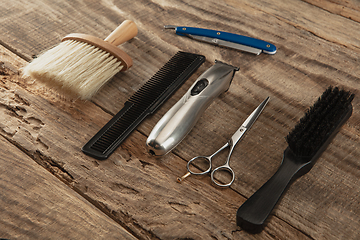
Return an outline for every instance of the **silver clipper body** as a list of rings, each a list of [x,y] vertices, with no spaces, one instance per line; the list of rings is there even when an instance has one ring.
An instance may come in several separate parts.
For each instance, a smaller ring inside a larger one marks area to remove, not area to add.
[[[235,73],[239,68],[223,63],[219,61],[215,61],[215,64],[203,73],[194,83],[184,95],[159,121],[152,130],[146,142],[149,153],[156,156],[161,156],[166,154],[169,152],[179,144],[191,130],[207,107],[212,103],[212,101],[222,93],[228,90]]]

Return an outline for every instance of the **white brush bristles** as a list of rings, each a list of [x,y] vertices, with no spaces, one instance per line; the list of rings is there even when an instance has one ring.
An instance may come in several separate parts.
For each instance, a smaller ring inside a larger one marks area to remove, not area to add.
[[[66,40],[53,48],[45,52],[26,66],[23,70],[25,76],[29,76],[44,83],[48,86],[66,94],[72,96],[76,96],[84,100],[88,100],[109,80],[118,72],[123,68],[120,61],[109,53],[89,44],[73,40]]]

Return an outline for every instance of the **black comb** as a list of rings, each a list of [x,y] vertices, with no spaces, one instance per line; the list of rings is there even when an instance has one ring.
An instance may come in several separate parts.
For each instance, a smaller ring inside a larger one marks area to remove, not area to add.
[[[123,108],[87,143],[82,147],[82,151],[86,154],[100,160],[107,159],[110,155],[143,120],[147,115],[151,114],[179,88],[201,65],[205,60],[205,56],[180,51],[176,54],[125,103]]]
[[[309,110],[305,114],[305,115],[288,135],[286,138],[288,146],[284,152],[283,160],[279,168],[275,174],[238,209],[236,216],[237,225],[248,232],[257,233],[263,229],[265,221],[289,185],[296,179],[309,171],[337,133],[341,127],[348,119],[352,113],[352,107],[351,102],[354,98],[354,94],[337,88],[329,87]]]

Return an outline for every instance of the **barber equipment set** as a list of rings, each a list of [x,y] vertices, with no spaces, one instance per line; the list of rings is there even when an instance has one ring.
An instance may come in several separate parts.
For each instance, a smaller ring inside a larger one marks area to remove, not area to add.
[[[289,185],[297,178],[308,172],[342,126],[351,115],[353,94],[337,88],[329,87],[289,134],[286,138],[289,145],[284,154],[283,160],[277,172],[265,184],[240,206],[236,214],[236,224],[248,232],[257,233],[262,230],[269,215]],[[106,159],[136,127],[147,115],[151,114],[178,88],[182,85],[185,81],[205,60],[204,56],[183,52],[179,52],[137,92],[126,102],[124,108],[116,115],[82,148],[83,152],[98,159]],[[159,120],[152,130],[146,142],[149,153],[155,156],[163,156],[175,148],[187,135],[196,124],[202,114],[213,101],[217,97],[228,90],[235,74],[239,68],[216,60],[214,65],[201,74],[179,101]],[[228,187],[235,181],[235,173],[230,166],[230,158],[237,143],[241,140],[257,119],[269,101],[268,96],[251,114],[227,142],[210,156],[200,156],[192,158],[186,165],[188,172],[177,180],[181,182],[190,175],[201,175],[210,174],[211,180],[215,185],[222,187]],[[234,34],[218,31],[196,28],[167,25],[166,29],[175,29],[176,34],[209,43],[258,54],[262,53],[276,54],[276,46],[260,40]],[[212,158],[228,147],[229,152],[224,164],[213,169]],[[202,166],[205,161],[207,167]]]
[[[308,111],[286,138],[288,146],[284,152],[282,163],[276,173],[238,209],[236,216],[237,225],[250,232],[257,232],[261,231],[267,218],[288,186],[297,178],[307,173],[312,167],[342,126],[352,114],[352,104],[353,94],[337,88],[329,87]],[[132,61],[130,57],[116,46],[136,36],[138,27],[127,19],[104,40],[83,34],[70,34],[64,38],[62,43],[37,58],[24,69],[24,73],[61,91],[82,99],[90,99],[117,71],[124,71],[131,67]],[[83,146],[82,151],[86,154],[100,160],[106,159],[145,118],[161,106],[201,65],[205,60],[205,56],[184,52],[178,52],[125,103],[123,108],[92,138]],[[228,90],[238,68],[216,60],[215,63],[198,78],[184,95],[160,120],[154,127],[146,141],[149,153],[155,156],[163,156],[176,147],[186,136],[196,124],[202,114],[216,97]],[[181,182],[190,175],[203,175],[209,173],[213,183],[222,187],[228,187],[235,181],[235,174],[230,165],[230,158],[236,145],[255,122],[269,101],[268,96],[250,115],[227,142],[210,156],[200,156],[192,158],[187,164],[187,173],[177,180]],[[272,44],[261,40],[226,32],[182,26],[165,25],[165,29],[175,29],[176,34],[207,43],[244,51],[258,55],[261,53],[276,54],[276,47]],[[212,158],[226,148],[230,149],[224,165],[212,169]],[[224,174],[217,175],[220,171],[230,174],[230,179],[224,179]],[[208,163],[205,170],[201,170],[200,161]]]

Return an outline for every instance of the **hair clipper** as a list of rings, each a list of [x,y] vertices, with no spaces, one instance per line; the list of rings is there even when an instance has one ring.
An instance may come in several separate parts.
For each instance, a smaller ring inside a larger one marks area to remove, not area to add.
[[[165,155],[178,145],[192,129],[204,111],[212,102],[212,101],[222,93],[228,90],[235,73],[239,68],[223,63],[219,61],[215,61],[215,64],[203,73],[194,83],[184,95],[160,120],[155,126],[151,132],[146,142],[150,154],[157,156]]]

